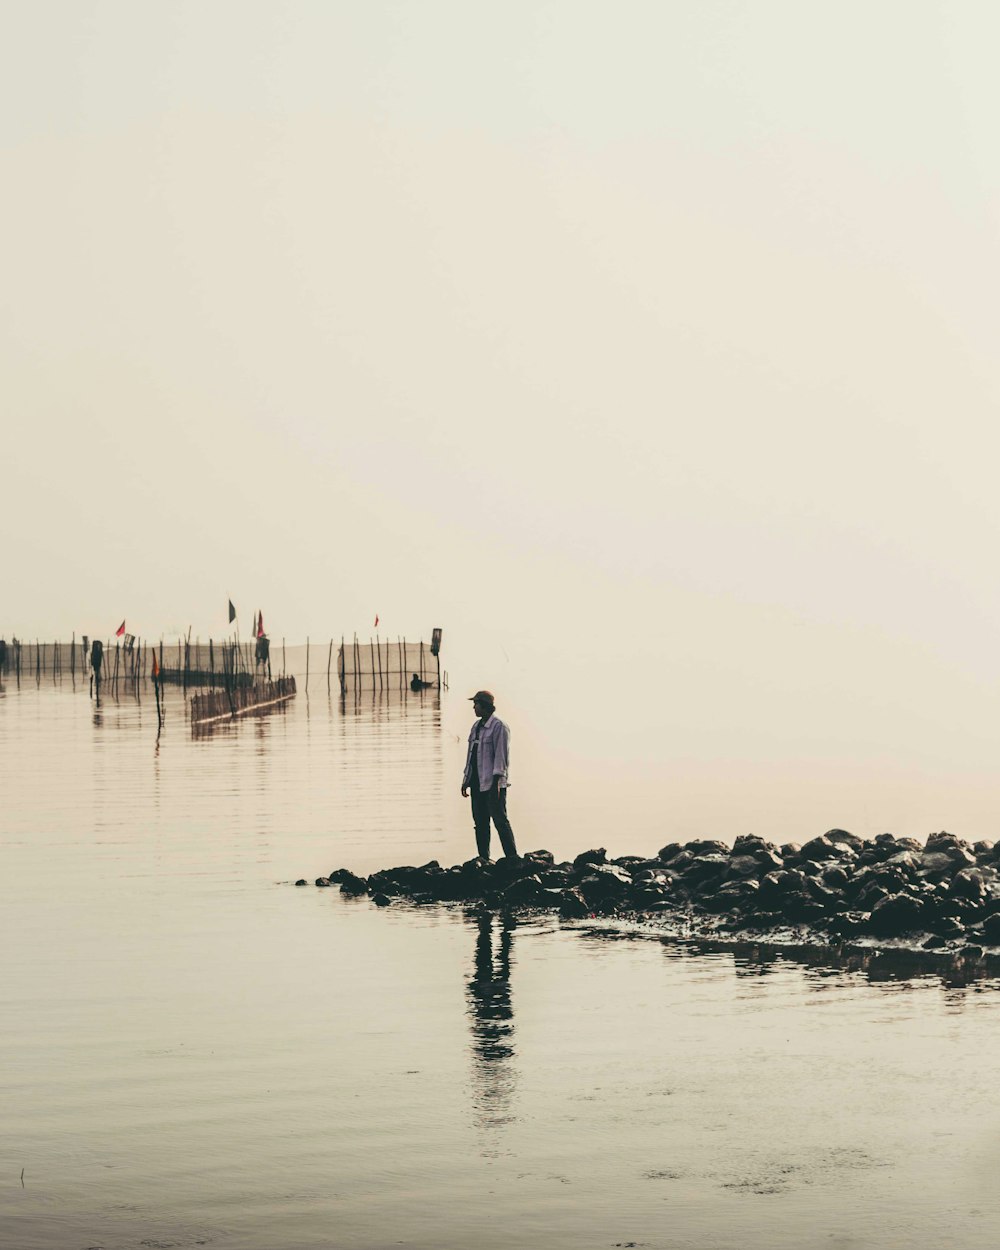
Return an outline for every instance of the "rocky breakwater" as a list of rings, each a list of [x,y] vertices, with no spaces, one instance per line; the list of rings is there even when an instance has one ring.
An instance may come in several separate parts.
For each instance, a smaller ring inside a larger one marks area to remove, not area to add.
[[[1000,947],[1000,847],[986,841],[971,844],[946,832],[931,835],[925,843],[888,834],[866,841],[839,829],[805,842],[776,845],[754,835],[739,837],[731,848],[719,841],[702,840],[665,845],[655,857],[622,856],[609,860],[604,849],[587,850],[570,862],[555,863],[552,853],[541,849],[514,859],[491,862],[476,858],[447,869],[438,863],[390,868],[362,877],[342,868],[316,880],[317,887],[339,886],[344,894],[368,896],[383,907],[400,898],[415,901],[481,901],[490,906],[556,910],[566,918],[610,916],[662,917],[665,925],[762,936],[771,933],[803,940],[885,939],[929,949]]]

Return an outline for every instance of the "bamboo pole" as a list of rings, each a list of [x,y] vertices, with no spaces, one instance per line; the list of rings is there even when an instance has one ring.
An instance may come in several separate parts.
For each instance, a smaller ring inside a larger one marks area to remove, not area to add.
[[[330,689],[332,659],[333,639],[331,638],[329,646],[328,663],[327,673],[328,693]]]
[[[306,662],[305,685],[305,691],[308,692],[309,672],[309,654],[310,642],[309,637],[307,634],[306,649]]]

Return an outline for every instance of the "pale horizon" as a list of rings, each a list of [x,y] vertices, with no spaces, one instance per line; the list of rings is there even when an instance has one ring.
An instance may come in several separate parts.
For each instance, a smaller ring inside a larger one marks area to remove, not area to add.
[[[998,656],[995,310],[997,155],[991,131],[1000,93],[988,56],[1000,20],[989,6],[648,4],[423,5],[9,5],[0,118],[10,188],[3,209],[3,365],[9,414],[3,633],[33,639],[113,633],[123,616],[138,636],[224,636],[230,596],[245,630],[260,607],[271,635],[297,643],[372,632],[419,637],[442,625],[448,668],[506,690],[512,712],[592,730],[601,758],[652,756],[673,779],[747,773],[747,786],[800,793],[832,775],[890,817],[886,786],[907,789],[906,813],[953,808],[979,827],[996,824]],[[650,706],[663,711],[654,742],[633,742]]]

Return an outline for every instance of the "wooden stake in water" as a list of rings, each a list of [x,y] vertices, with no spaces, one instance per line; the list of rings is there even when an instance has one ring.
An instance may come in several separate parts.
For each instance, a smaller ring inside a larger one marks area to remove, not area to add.
[[[305,691],[308,692],[309,672],[309,649],[310,645],[309,636],[307,636],[306,647],[306,662],[305,685]]]
[[[159,672],[159,668],[157,664],[155,651],[154,649],[152,678],[154,686],[158,721],[158,738],[162,727],[163,720],[161,702]]]

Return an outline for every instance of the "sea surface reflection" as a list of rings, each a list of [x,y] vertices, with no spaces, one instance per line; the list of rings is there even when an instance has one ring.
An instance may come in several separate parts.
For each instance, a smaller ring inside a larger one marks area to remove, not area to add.
[[[231,1250],[472,1246],[761,1248],[994,1246],[999,1224],[994,1178],[1000,1163],[1000,1083],[989,1060],[1000,1023],[1000,984],[989,967],[921,958],[665,938],[651,930],[507,915],[478,907],[400,904],[384,909],[329,889],[294,888],[296,877],[471,856],[472,824],[457,791],[467,710],[432,692],[344,700],[322,686],[278,712],[193,736],[179,692],[168,690],[162,734],[149,696],[105,695],[98,710],[84,686],[26,683],[0,687],[0,757],[4,765],[0,895],[0,1245],[29,1250],[211,1245]],[[580,831],[568,830],[549,846],[559,857],[575,848]]]

